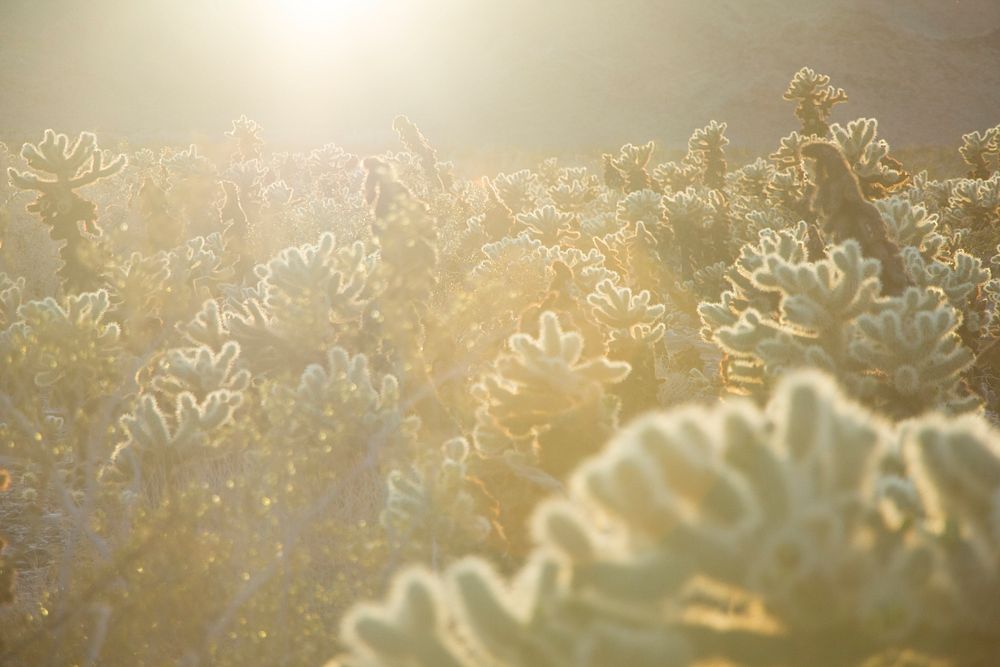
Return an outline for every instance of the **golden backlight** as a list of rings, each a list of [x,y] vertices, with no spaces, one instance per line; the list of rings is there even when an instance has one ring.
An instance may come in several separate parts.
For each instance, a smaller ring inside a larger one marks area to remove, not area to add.
[[[997,0],[0,0],[0,667],[1000,667],[1000,16]]]
[[[260,5],[263,13],[271,28],[284,33],[291,33],[298,38],[309,38],[313,36],[331,36],[341,34],[346,30],[358,27],[358,23],[372,17],[386,2],[382,0],[261,0]]]

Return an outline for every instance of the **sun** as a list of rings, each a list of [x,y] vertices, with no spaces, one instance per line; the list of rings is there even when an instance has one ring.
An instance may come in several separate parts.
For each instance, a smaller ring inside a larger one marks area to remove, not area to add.
[[[290,29],[307,33],[335,29],[355,21],[366,12],[370,11],[378,4],[380,0],[271,0],[272,10],[276,21],[284,24]]]

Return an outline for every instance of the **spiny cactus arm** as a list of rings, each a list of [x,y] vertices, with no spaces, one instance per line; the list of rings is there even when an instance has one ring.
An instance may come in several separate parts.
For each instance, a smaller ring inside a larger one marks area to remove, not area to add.
[[[891,384],[900,394],[911,398],[940,396],[940,402],[944,407],[953,401],[952,409],[961,411],[975,408],[975,401],[957,399],[954,395],[957,383],[974,361],[974,354],[962,344],[956,332],[961,323],[961,315],[948,304],[943,293],[936,289],[922,290],[911,286],[903,295],[887,301],[880,311],[862,315],[856,321],[858,336],[850,345],[850,355],[867,366],[881,369],[888,374]]]
[[[115,157],[108,163],[104,165],[104,154],[98,150],[94,155],[91,167],[86,171],[69,180],[68,187],[74,189],[79,188],[111,175],[115,174],[122,170],[127,163],[127,159],[124,153]]]
[[[652,181],[646,169],[655,147],[655,143],[651,141],[641,145],[627,144],[621,148],[619,156],[613,159],[612,163],[624,180],[624,188],[628,192],[649,188]]]
[[[130,443],[140,451],[154,451],[158,448],[167,446],[171,440],[171,436],[165,417],[157,405],[154,397],[150,395],[144,395],[133,413],[122,417],[121,423],[129,437]]]
[[[43,141],[37,145],[25,144],[21,154],[33,170],[54,175],[55,179],[47,180],[35,174],[18,172],[12,168],[7,171],[15,185],[24,189],[36,190],[45,194],[70,191],[119,172],[126,164],[125,154],[117,156],[108,163],[104,165],[104,154],[96,147],[96,136],[90,133],[81,133],[72,147],[68,147],[69,137],[47,129]],[[85,167],[89,159],[90,165]]]
[[[473,667],[480,664],[446,629],[451,620],[448,616],[440,585],[434,577],[421,569],[411,569],[397,575],[387,603],[359,605],[344,618],[342,632],[346,643],[372,665],[387,667],[405,664],[415,667]]]
[[[960,310],[965,310],[969,305],[969,301],[979,289],[984,287],[990,279],[990,271],[983,267],[980,259],[960,250],[953,254],[950,264],[936,260],[927,261],[916,248],[908,247],[903,250],[904,265],[914,285],[920,287],[937,287],[943,291],[952,305]]]
[[[96,150],[96,137],[92,133],[86,132],[80,133],[70,149],[68,136],[49,129],[45,131],[43,141],[36,145],[26,143],[22,148],[21,154],[31,168],[55,175],[64,181],[76,174],[79,169]]]
[[[243,401],[242,393],[221,389],[209,394],[201,404],[194,395],[186,392],[179,395],[177,402],[177,427],[172,436],[171,446],[182,452],[187,452],[194,446],[201,445],[205,440],[205,433],[213,430],[230,421],[235,411]]]
[[[712,120],[706,127],[695,130],[688,142],[688,160],[699,165],[705,185],[711,188],[724,188],[727,168],[724,150],[729,141],[725,134],[727,124]]]
[[[903,449],[914,468],[915,481],[932,514],[947,515],[974,523],[978,528],[987,530],[992,539],[1000,540],[995,524],[996,492],[1000,487],[1000,442],[981,420],[968,416],[950,422],[940,419],[929,420],[907,434],[908,438]]]
[[[366,304],[364,297],[368,279],[366,256],[360,241],[349,248],[336,249],[333,234],[323,233],[318,244],[287,249],[267,264],[263,278],[267,292],[267,304],[279,319],[290,325],[320,327],[325,323],[346,321],[360,316]]]
[[[1000,616],[995,597],[1000,593],[996,553],[1000,552],[1000,532],[997,521],[1000,492],[1000,439],[984,420],[967,415],[957,419],[947,420],[940,417],[926,419],[904,434],[903,451],[917,489],[926,506],[927,513],[937,530],[929,534],[938,556],[943,561],[947,584],[942,613],[951,619],[945,623],[973,629],[990,637]]]
[[[17,317],[16,313],[21,304],[26,282],[23,276],[13,279],[5,273],[0,270],[0,331],[13,324]]]
[[[218,301],[214,299],[207,299],[189,323],[183,327],[185,338],[190,342],[198,346],[205,345],[214,351],[220,351],[229,338],[229,332]]]
[[[260,135],[262,127],[259,123],[243,114],[237,119],[233,120],[231,129],[224,133],[237,141],[239,158],[244,162],[261,157],[261,149],[264,143]]]
[[[696,308],[702,323],[701,335],[706,340],[711,341],[713,337],[713,332],[721,327],[734,325],[740,317],[735,302],[736,297],[733,291],[725,291],[720,296],[720,301],[716,302],[703,301]]]
[[[753,281],[758,288],[769,291],[776,291],[781,294],[783,314],[791,324],[816,332],[822,332],[850,320],[871,308],[878,297],[881,285],[878,278],[879,262],[862,256],[859,244],[854,239],[829,249],[829,258],[815,262],[792,263],[777,254],[766,257],[766,266],[753,273]]]
[[[889,156],[889,145],[884,139],[876,139],[878,122],[874,118],[859,118],[842,126],[836,123],[830,126],[830,132],[834,140],[840,147],[849,164],[857,175],[866,195],[871,196],[882,196],[888,191],[896,189],[909,181],[910,176],[899,163]]]
[[[808,236],[808,227],[804,221],[794,227],[777,231],[768,227],[759,231],[756,244],[747,243],[741,248],[733,270],[727,276],[735,291],[735,297],[747,298],[760,291],[755,285],[754,274],[767,265],[768,257],[775,255],[792,265],[804,262],[807,257],[806,243]]]
[[[796,72],[789,84],[788,88],[784,94],[785,99],[791,100],[798,99],[811,95],[829,85],[830,79],[828,75],[820,74],[811,68],[805,66]],[[843,96],[843,89],[831,90],[831,94],[836,97]]]
[[[328,352],[326,365],[314,364],[306,368],[302,375],[297,391],[300,396],[304,397],[309,394],[318,395],[328,392],[330,388],[339,387],[340,383],[350,383],[357,397],[367,404],[376,405],[379,400],[379,393],[373,384],[368,369],[367,357],[361,354],[351,357],[343,348],[335,347]]]
[[[614,338],[626,338],[651,344],[659,340],[665,332],[665,324],[659,321],[666,312],[666,307],[661,304],[650,305],[651,295],[647,289],[635,294],[627,287],[617,287],[609,280],[603,280],[598,285],[594,293],[588,295],[587,300],[593,308],[594,318],[601,324],[610,329]]]
[[[200,397],[204,397],[216,390],[224,388],[236,392],[243,392],[249,385],[251,377],[249,371],[242,369],[237,370],[236,365],[240,352],[239,344],[234,341],[226,341],[218,353],[206,346],[194,348],[176,348],[168,350],[165,356],[164,373],[153,378],[152,385],[156,390],[175,396],[183,391],[188,391]]]
[[[517,222],[528,229],[531,234],[547,246],[553,246],[565,241],[571,241],[579,238],[581,234],[572,227],[578,222],[575,215],[559,211],[553,206],[547,205],[528,213],[523,213],[516,216]]]
[[[914,204],[907,198],[897,195],[874,201],[886,225],[889,235],[901,248],[912,247],[919,250],[922,255],[933,258],[940,253],[947,240],[937,232],[939,215],[928,213],[924,204]]]
[[[674,568],[699,566],[711,569],[733,567],[731,545],[762,521],[749,489],[719,463],[717,443],[713,444],[714,429],[707,428],[706,415],[693,410],[676,415],[672,423],[650,417],[634,424],[616,439],[616,446],[582,465],[571,478],[571,488],[594,506],[610,514],[627,529],[634,547],[642,550],[656,544],[671,545],[679,550],[669,557]],[[741,428],[744,434],[761,432],[760,420],[752,415],[739,427],[730,419],[726,428]],[[664,572],[677,586],[682,582],[675,572]]]
[[[432,185],[441,190],[449,190],[452,185],[452,177],[446,170],[442,170],[442,165],[438,161],[436,152],[416,125],[406,115],[398,115],[393,122],[393,127],[406,149],[418,157],[422,168]]]
[[[36,175],[25,172],[19,172],[12,168],[8,168],[7,172],[11,182],[18,188],[26,190],[33,190],[44,193],[51,193],[55,191],[58,184],[54,181],[44,181]]]
[[[812,140],[810,136],[801,134],[796,130],[780,139],[778,148],[768,156],[778,173],[791,174],[801,180],[804,175],[804,170],[801,150],[804,145]]]
[[[975,131],[962,136],[963,144],[959,149],[960,155],[971,168],[969,175],[973,178],[989,178],[993,167],[988,161],[989,156],[996,156],[1000,151],[1000,125],[983,131]]]
[[[795,74],[783,96],[785,100],[797,102],[795,114],[803,124],[803,133],[824,136],[828,130],[827,120],[834,105],[848,100],[845,90],[829,85],[830,76],[816,73],[812,68],[804,67]]]
[[[462,612],[462,620],[468,627],[470,637],[486,655],[496,656],[502,664],[514,667],[556,667],[564,663],[559,659],[566,648],[560,644],[559,634],[546,626],[544,615],[538,607],[551,600],[555,592],[557,569],[551,565],[526,570],[515,584],[520,584],[528,594],[523,596],[511,595],[492,569],[479,560],[467,559],[456,564],[448,573],[450,587],[454,590]]]
[[[529,378],[539,380],[556,370],[561,369],[560,376],[574,375],[591,382],[612,383],[622,381],[631,370],[627,363],[611,361],[601,356],[579,364],[583,348],[583,336],[575,331],[563,332],[555,313],[547,311],[540,316],[540,333],[537,339],[527,334],[515,334],[509,341],[511,349],[521,357],[520,361],[515,357],[506,357],[501,365],[503,375],[517,381],[525,381]]]
[[[607,385],[622,381],[631,371],[631,364],[610,360],[602,355],[583,359],[583,338],[578,332],[562,330],[554,313],[546,311],[540,316],[540,333],[537,338],[523,333],[513,335],[509,341],[510,351],[494,361],[493,371],[486,374],[474,388],[474,395],[480,403],[481,412],[477,413],[477,442],[489,449],[526,438],[541,437],[548,445],[537,451],[551,457],[547,463],[557,466],[554,462],[558,456],[572,457],[574,453],[598,445],[603,439],[602,430],[612,428],[617,419],[618,403],[607,392]],[[594,422],[593,433],[565,435],[583,422]]]

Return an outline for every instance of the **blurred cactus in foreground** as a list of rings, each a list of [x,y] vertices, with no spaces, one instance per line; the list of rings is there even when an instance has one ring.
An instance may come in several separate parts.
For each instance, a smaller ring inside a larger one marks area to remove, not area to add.
[[[570,478],[571,498],[544,503],[533,517],[537,545],[526,566],[506,582],[484,560],[464,559],[438,576],[417,568],[399,575],[386,602],[358,605],[344,621],[344,638],[353,653],[332,664],[347,667],[517,665],[693,665],[714,659],[742,665],[846,665],[901,654],[947,657],[959,664],[986,664],[1000,654],[996,640],[999,540],[995,528],[995,495],[1000,489],[1000,434],[978,418],[925,418],[895,430],[842,396],[830,380],[814,372],[786,378],[765,411],[738,401],[708,410],[690,408],[644,418],[618,434],[601,454],[579,466]]]

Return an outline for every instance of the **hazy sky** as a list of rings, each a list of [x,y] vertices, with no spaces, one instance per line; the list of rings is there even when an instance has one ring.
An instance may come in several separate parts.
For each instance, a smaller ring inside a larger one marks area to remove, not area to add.
[[[918,31],[948,24],[927,0],[908,2],[904,13],[887,0],[804,1],[764,0],[163,0],[0,0],[0,133],[17,136],[50,126],[66,131],[89,129],[155,140],[219,135],[242,112],[260,121],[273,141],[300,145],[332,141],[362,148],[391,140],[391,119],[406,112],[441,146],[586,148],[653,139],[680,146],[693,129],[714,118],[728,122],[733,143],[767,147],[797,125],[781,94],[794,71],[805,64],[827,72],[851,94],[851,103],[837,110],[841,121],[868,114],[884,118],[888,136],[910,144],[940,137],[952,144],[961,132],[995,123],[999,82],[975,60],[1000,62],[995,43],[929,39]],[[987,30],[994,16],[981,10],[972,28]]]

